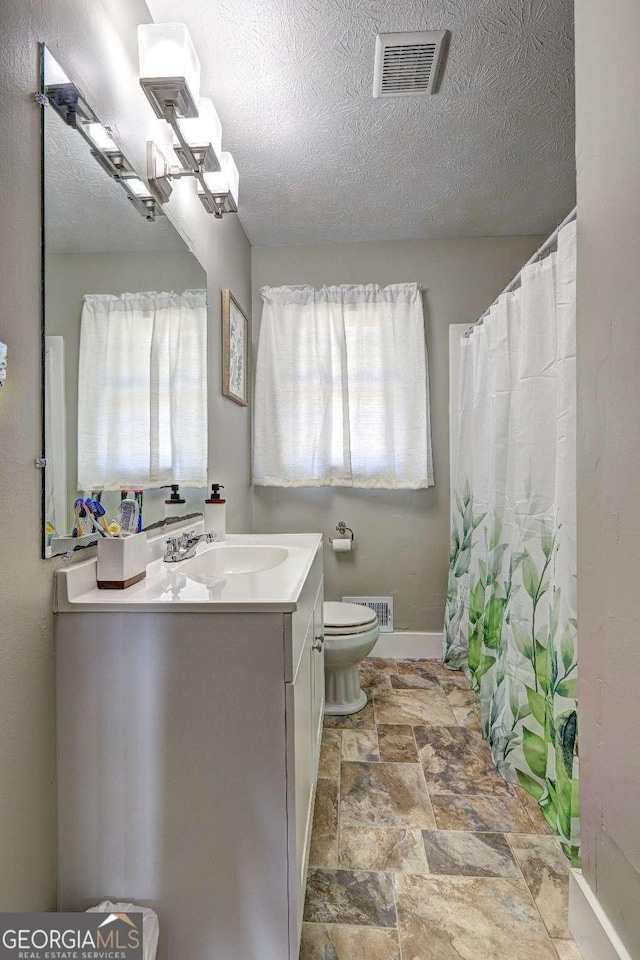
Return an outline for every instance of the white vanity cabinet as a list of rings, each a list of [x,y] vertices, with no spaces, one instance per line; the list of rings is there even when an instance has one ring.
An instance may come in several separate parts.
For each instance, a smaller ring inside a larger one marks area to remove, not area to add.
[[[288,807],[295,815],[295,829],[289,832],[289,861],[295,869],[290,876],[290,917],[292,941],[299,943],[302,921],[309,850],[313,817],[313,810],[321,740],[324,699],[323,606],[323,595],[321,582],[306,627],[298,661],[294,666],[292,680],[286,688],[287,744],[288,768],[287,773]],[[287,622],[286,629],[303,631],[295,615]],[[308,619],[306,610],[303,619]]]
[[[56,618],[59,816],[59,910],[80,910],[105,898],[134,901],[154,907],[160,918],[159,960],[297,960],[298,955],[322,726],[324,691],[322,546],[316,536],[304,576],[290,610],[254,609],[185,608],[141,609],[143,591],[129,613],[124,600],[75,602],[69,583]]]

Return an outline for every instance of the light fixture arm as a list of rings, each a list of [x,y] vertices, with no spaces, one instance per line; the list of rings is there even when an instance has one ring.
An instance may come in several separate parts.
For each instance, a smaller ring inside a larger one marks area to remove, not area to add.
[[[179,125],[175,107],[171,105],[167,107],[167,112],[165,118],[170,125],[174,133],[180,144],[189,168],[188,172],[194,172],[198,169],[199,165],[189,144],[182,133]]]
[[[167,108],[167,113],[165,118],[170,125],[179,143],[188,166],[188,169],[181,169],[170,175],[176,178],[187,176],[194,176],[198,181],[215,217],[221,220],[222,216],[222,208],[211,192],[206,182],[202,166],[196,158],[189,144],[181,131],[174,106],[170,104]]]

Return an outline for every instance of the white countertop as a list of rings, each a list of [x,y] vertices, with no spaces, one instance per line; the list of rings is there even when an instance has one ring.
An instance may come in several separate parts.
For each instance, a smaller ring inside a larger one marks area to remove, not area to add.
[[[321,534],[256,535],[229,535],[224,543],[198,544],[196,558],[210,551],[223,551],[230,546],[265,546],[286,548],[287,558],[272,568],[250,573],[235,573],[224,576],[211,576],[205,584],[187,575],[189,560],[171,564],[152,557],[158,556],[158,546],[151,543],[146,579],[124,590],[101,590],[96,587],[96,557],[57,569],[54,605],[55,612],[151,612],[164,611],[189,613],[198,612],[291,612],[297,608],[297,602],[322,538]]]

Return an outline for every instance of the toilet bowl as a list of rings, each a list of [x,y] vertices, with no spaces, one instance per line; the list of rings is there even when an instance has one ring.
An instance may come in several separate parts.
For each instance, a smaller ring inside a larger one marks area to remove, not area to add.
[[[379,637],[379,626],[376,612],[362,605],[338,602],[324,602],[325,713],[331,715],[348,715],[360,711],[367,703],[366,693],[360,689],[359,664],[362,659],[369,655]]]

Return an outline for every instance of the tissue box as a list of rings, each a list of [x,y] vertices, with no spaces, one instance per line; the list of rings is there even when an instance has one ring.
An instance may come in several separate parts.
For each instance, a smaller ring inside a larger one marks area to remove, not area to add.
[[[127,537],[100,538],[97,543],[97,585],[99,589],[124,589],[140,581],[146,577],[146,568],[148,560],[147,536],[144,531]]]

